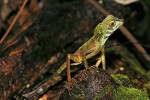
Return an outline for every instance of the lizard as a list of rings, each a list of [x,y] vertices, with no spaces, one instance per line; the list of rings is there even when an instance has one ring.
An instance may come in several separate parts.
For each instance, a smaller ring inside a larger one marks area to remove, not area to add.
[[[67,57],[67,61],[63,63],[61,67],[58,69],[54,75],[54,77],[59,75],[61,72],[67,68],[67,81],[70,81],[71,80],[70,69],[70,61],[71,59],[74,63],[75,61],[75,65],[79,64],[83,62],[84,65],[86,69],[88,68],[87,59],[91,58],[97,54],[101,51],[102,53],[101,57],[99,59],[96,64],[97,68],[99,65],[101,61],[102,63],[102,68],[105,69],[106,69],[106,68],[104,45],[106,41],[114,31],[118,29],[119,27],[123,25],[123,19],[118,19],[120,18],[115,17],[112,15],[108,15],[102,22],[97,25],[94,31],[94,35],[78,49],[77,50],[74,54],[68,54]]]
[[[78,49],[77,50],[74,54],[68,54],[67,57],[67,61],[63,63],[55,73],[54,75],[53,75],[49,78],[41,85],[40,84],[35,87],[31,92],[23,94],[23,96],[29,98],[33,96],[33,95],[40,94],[44,93],[44,89],[46,91],[48,88],[56,83],[62,79],[59,76],[62,72],[63,71],[67,68],[67,82],[69,83],[71,79],[70,70],[70,60],[74,60],[72,61],[75,62],[76,65],[83,63],[86,69],[88,69],[87,59],[91,58],[97,54],[98,54],[101,50],[102,54],[99,58],[99,59],[96,64],[97,68],[99,65],[101,61],[102,63],[103,69],[106,69],[105,59],[104,50],[104,45],[106,41],[110,36],[116,30],[121,26],[123,25],[123,19],[118,19],[120,18],[115,17],[112,15],[108,15],[102,22],[97,25],[94,31],[94,35]]]

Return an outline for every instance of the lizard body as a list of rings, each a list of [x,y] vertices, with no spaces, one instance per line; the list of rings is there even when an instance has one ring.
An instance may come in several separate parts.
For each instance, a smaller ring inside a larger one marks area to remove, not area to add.
[[[74,61],[73,62],[77,63],[81,63],[84,59],[82,58],[85,57],[85,59],[88,59],[93,57],[94,56],[104,48],[104,45],[106,41],[112,33],[116,30],[123,24],[123,20],[113,16],[114,15],[108,15],[102,22],[97,25],[94,31],[94,35],[85,43],[73,54],[70,55],[70,59]],[[67,62],[65,62],[56,72],[54,75],[54,76],[58,76],[67,66]]]

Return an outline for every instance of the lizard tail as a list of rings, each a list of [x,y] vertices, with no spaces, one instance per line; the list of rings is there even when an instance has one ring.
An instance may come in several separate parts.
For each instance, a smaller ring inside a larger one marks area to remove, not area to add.
[[[61,75],[59,74],[63,72],[62,71],[66,69],[67,66],[65,61],[62,66],[58,69],[54,75],[55,76]]]

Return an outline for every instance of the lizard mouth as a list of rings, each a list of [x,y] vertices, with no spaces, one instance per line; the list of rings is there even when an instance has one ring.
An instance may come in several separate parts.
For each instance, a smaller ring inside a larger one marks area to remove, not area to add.
[[[115,26],[115,30],[121,26],[123,25],[124,21],[123,19],[117,19],[116,22],[117,20],[117,25]]]
[[[121,20],[120,18],[118,22],[121,23],[117,25],[122,26],[124,22],[124,19],[122,17]]]
[[[117,28],[123,25],[124,21],[124,19],[122,17],[121,19],[117,18],[115,19],[118,24],[115,28]]]
[[[116,29],[123,25],[123,23],[121,22],[115,27]]]

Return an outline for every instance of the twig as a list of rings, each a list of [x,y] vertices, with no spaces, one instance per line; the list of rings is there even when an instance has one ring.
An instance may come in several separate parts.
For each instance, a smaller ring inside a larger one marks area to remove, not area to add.
[[[2,43],[10,32],[16,22],[24,8],[28,1],[29,0],[24,0],[24,1],[19,11],[13,20],[6,32],[0,41],[0,45]]]
[[[138,41],[136,39],[132,34],[125,26],[122,26],[119,28],[122,33],[129,39],[129,41],[137,43]],[[133,44],[136,48],[143,56],[149,63],[150,61],[150,56],[143,47],[139,44]],[[86,0],[91,4],[103,14],[106,16],[111,14],[103,8],[94,0]]]
[[[149,55],[143,47],[139,44],[136,44],[139,42],[135,39],[137,38],[134,38],[132,34],[128,31],[126,27],[123,26],[119,28],[122,32],[130,41],[134,43],[135,41],[135,44],[133,44],[136,48],[143,56],[149,63],[150,61],[150,56]]]
[[[45,80],[43,80],[45,81],[40,83],[35,87],[34,87],[32,91],[28,93],[25,93],[20,96],[20,95],[15,96],[15,99],[18,100],[22,100],[22,97],[24,97],[28,99],[35,100],[37,100],[39,97],[40,96],[46,91],[48,90],[48,88],[54,85],[62,80],[61,76],[56,76],[58,77],[52,78],[51,76]]]

